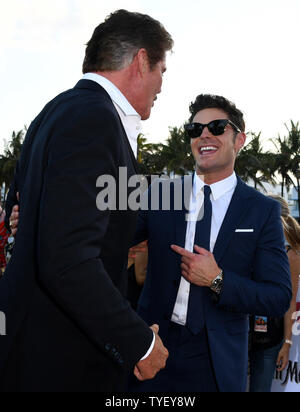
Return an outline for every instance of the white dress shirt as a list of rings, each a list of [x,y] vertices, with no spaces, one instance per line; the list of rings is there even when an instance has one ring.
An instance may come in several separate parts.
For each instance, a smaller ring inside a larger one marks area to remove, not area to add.
[[[219,232],[226,214],[234,192],[237,185],[237,178],[234,172],[230,177],[211,185],[212,218],[210,244],[210,251],[213,252]],[[204,193],[203,189],[205,184],[197,174],[195,174],[193,188],[190,199],[189,219],[187,223],[187,228],[185,245],[185,249],[191,252],[194,252],[194,244],[197,218],[204,201]],[[187,316],[190,288],[190,283],[182,276],[177,297],[172,316],[172,321],[181,325],[185,325],[187,320]]]
[[[104,88],[109,95],[119,115],[132,149],[137,158],[137,138],[141,130],[141,117],[135,110],[118,88],[114,84],[104,77],[95,73],[85,73],[82,79],[94,81]],[[143,360],[149,356],[152,351],[154,347],[155,341],[155,335],[153,331],[154,336],[150,347],[146,354],[141,360]]]
[[[84,80],[90,80],[94,81],[104,88],[111,98],[116,109],[121,119],[124,128],[133,151],[134,154],[137,158],[137,138],[141,131],[141,117],[132,106],[121,92],[114,84],[104,77],[95,73],[86,73],[83,77]]]

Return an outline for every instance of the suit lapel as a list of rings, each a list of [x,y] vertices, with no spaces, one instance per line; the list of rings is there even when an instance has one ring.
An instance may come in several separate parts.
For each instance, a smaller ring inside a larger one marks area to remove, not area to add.
[[[238,183],[225,217],[218,236],[213,253],[215,258],[219,263],[223,255],[242,218],[247,212],[249,205],[248,198],[252,196],[247,189],[248,189],[247,185],[238,177]]]

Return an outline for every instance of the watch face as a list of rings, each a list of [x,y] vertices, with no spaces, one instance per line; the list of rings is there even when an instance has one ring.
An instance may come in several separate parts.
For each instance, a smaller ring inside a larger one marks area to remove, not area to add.
[[[216,282],[214,285],[214,289],[217,290],[218,290],[220,286],[219,282]]]
[[[216,278],[213,283],[211,287],[212,290],[216,293],[220,293],[220,292],[222,288],[223,283],[223,279],[221,275],[220,277]]]

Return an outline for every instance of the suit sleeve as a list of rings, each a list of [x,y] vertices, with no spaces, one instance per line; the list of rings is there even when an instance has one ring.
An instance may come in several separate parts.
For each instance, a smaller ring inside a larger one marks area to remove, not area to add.
[[[144,356],[152,343],[153,333],[131,308],[129,304],[114,285],[106,270],[100,257],[101,251],[110,222],[112,211],[99,211],[96,206],[96,200],[99,190],[96,186],[96,181],[99,176],[108,175],[116,177],[120,153],[119,128],[115,118],[109,110],[100,112],[98,108],[89,108],[72,120],[72,124],[60,124],[61,128],[55,131],[49,147],[48,164],[46,169],[40,207],[39,230],[39,278],[53,298],[80,329],[100,350],[104,351],[121,365],[132,367]],[[111,254],[115,253],[112,247]]]
[[[279,204],[274,204],[274,206],[260,236],[255,255],[252,272],[252,278],[250,279],[238,273],[224,269],[224,284],[218,304],[222,308],[232,311],[255,315],[278,317],[283,316],[289,308],[292,295],[290,274],[288,258],[284,246],[284,239]]]
[[[5,220],[5,225],[9,232],[11,232],[9,221],[12,211],[13,207],[19,204],[17,197],[17,193],[18,193],[22,184],[21,180],[25,177],[26,173],[27,164],[30,157],[29,153],[35,136],[39,127],[44,116],[51,104],[51,102],[49,102],[38,116],[33,120],[28,129],[23,143],[20,158],[18,159],[13,179],[8,192],[5,204],[5,209],[6,213]]]

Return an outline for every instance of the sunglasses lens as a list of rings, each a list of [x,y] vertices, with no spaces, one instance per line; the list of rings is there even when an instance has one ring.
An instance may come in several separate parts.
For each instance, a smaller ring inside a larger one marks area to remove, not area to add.
[[[227,127],[228,121],[226,120],[216,120],[209,123],[208,128],[211,133],[215,136],[217,136],[222,135],[225,131],[226,125]]]
[[[187,124],[185,126],[185,130],[189,137],[190,138],[197,138],[201,136],[204,128],[207,126],[209,132],[215,136],[218,136],[224,134],[226,126],[228,125],[229,121],[226,119],[219,119],[221,120],[216,120],[212,121],[208,124],[195,123]]]
[[[185,130],[190,138],[195,138],[199,137],[202,133],[203,129],[203,127],[201,124],[197,123],[193,123],[189,124],[186,124],[185,126]]]

